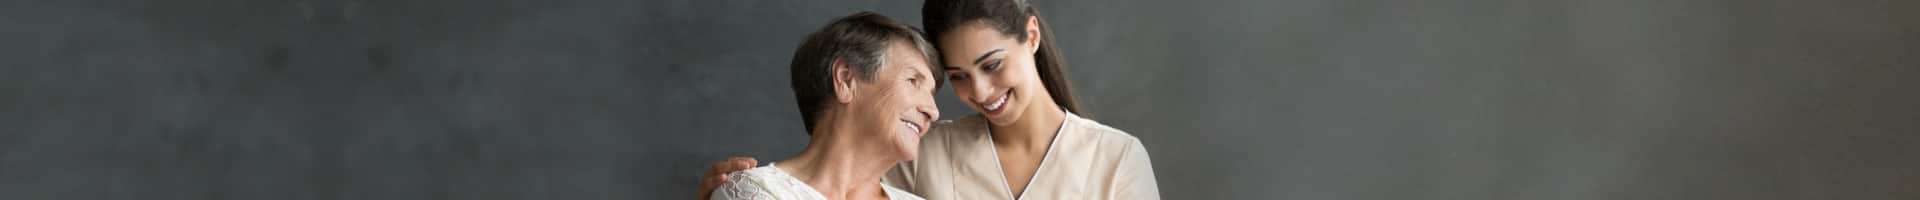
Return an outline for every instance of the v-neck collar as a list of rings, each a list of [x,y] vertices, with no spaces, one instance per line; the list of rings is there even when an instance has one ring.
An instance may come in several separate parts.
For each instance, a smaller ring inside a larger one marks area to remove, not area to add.
[[[1064,135],[1068,126],[1075,116],[1070,112],[1063,111],[1063,115],[1061,123],[1057,129],[1054,137],[1048,145],[1048,149],[1043,155],[1043,157],[1039,164],[1028,178],[1026,186],[1022,190],[1015,194],[1008,183],[1009,178],[1006,177],[1004,166],[1001,160],[998,156],[997,147],[993,143],[990,123],[982,123],[983,129],[989,131],[986,142],[993,157],[994,165],[997,170],[995,173],[1001,177],[999,184],[1001,189],[1008,191],[1005,195],[1009,199],[1017,200],[1022,199],[1033,186],[1034,182],[1045,168],[1053,156],[1054,150],[1059,146],[1061,135]]]

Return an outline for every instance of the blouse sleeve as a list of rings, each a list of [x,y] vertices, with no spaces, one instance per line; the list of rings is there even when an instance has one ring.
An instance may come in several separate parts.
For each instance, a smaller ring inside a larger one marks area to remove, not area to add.
[[[763,180],[745,173],[736,172],[728,176],[730,181],[716,188],[710,197],[711,200],[773,200],[774,196]]]
[[[1156,180],[1148,154],[1143,144],[1136,140],[1130,144],[1127,151],[1120,156],[1120,167],[1118,165],[1112,187],[1116,190],[1108,190],[1116,194],[1109,196],[1118,199],[1137,199],[1156,200],[1160,199]]]

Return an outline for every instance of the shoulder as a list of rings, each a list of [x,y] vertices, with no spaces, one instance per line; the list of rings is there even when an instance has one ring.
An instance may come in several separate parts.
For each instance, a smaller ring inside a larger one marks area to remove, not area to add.
[[[1153,177],[1151,157],[1148,152],[1146,146],[1136,137],[1124,131],[1094,121],[1069,114],[1068,120],[1069,128],[1075,129],[1081,136],[1080,140],[1087,142],[1090,149],[1104,159],[1096,162],[1113,166],[1112,173],[1121,174],[1127,174],[1128,179],[1146,179],[1146,182],[1152,182]]]
[[[710,199],[720,200],[739,199],[768,199],[787,190],[788,180],[794,180],[791,176],[786,175],[770,165],[730,173],[727,175],[728,181],[715,189]]]
[[[934,122],[932,132],[978,132],[986,127],[987,122],[982,115],[976,113],[974,114],[969,114],[956,119],[944,119]]]
[[[976,113],[967,115],[956,119],[945,119],[934,122],[932,129],[923,139],[923,145],[929,141],[935,142],[962,141],[965,139],[976,139],[984,137],[989,133],[987,130],[988,123],[982,115]]]
[[[1131,150],[1135,149],[1144,150],[1144,146],[1138,138],[1125,131],[1103,124],[1093,120],[1084,118],[1072,113],[1068,113],[1068,116],[1064,123],[1067,123],[1067,128],[1079,134],[1090,142],[1094,142],[1103,147],[1110,148],[1118,148],[1124,150]]]
[[[919,146],[919,158],[909,162],[919,166],[936,166],[949,164],[949,159],[969,155],[980,148],[980,144],[987,140],[988,135],[987,122],[983,117],[977,114],[971,114],[955,119],[945,119],[934,122],[931,129],[922,137]]]

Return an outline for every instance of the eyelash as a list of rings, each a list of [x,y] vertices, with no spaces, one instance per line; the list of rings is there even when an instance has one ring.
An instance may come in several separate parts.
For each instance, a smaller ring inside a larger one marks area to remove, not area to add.
[[[1000,67],[1001,62],[996,60],[992,62],[986,63],[982,69],[983,72],[994,72],[1001,68]],[[966,80],[968,77],[965,75],[958,73],[952,73],[948,75],[948,79],[953,80]]]

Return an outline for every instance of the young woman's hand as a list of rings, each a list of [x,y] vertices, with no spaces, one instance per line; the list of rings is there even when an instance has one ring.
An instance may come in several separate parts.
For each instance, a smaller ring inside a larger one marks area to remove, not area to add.
[[[750,157],[731,157],[726,160],[715,162],[709,171],[703,176],[698,193],[698,199],[703,200],[708,200],[717,187],[727,182],[727,174],[732,172],[750,169],[757,165],[757,160]]]

